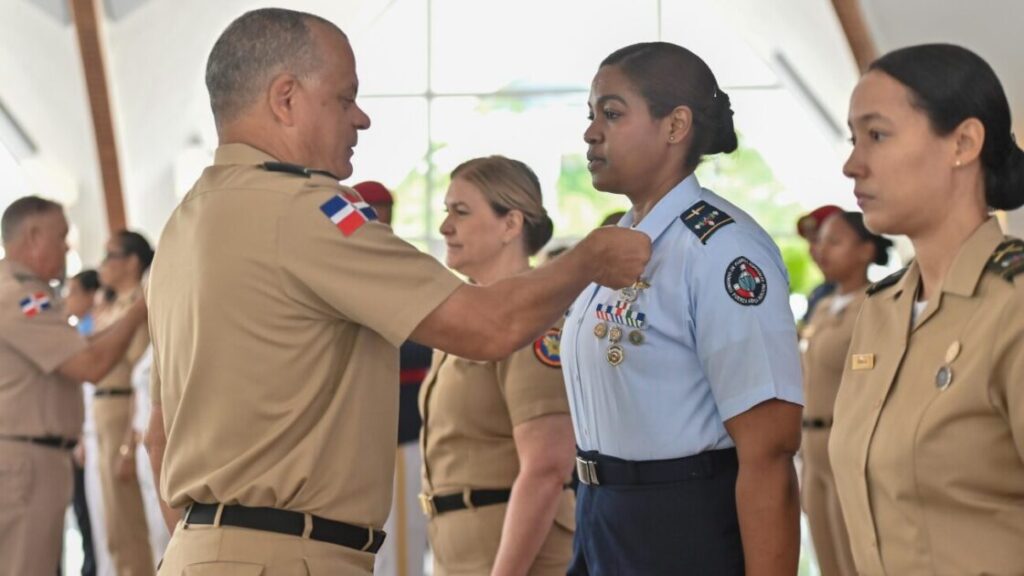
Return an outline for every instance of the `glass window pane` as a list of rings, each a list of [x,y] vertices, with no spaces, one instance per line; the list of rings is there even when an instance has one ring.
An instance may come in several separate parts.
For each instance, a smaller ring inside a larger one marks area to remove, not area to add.
[[[427,3],[422,0],[376,0],[357,4],[360,8],[351,35],[357,62],[357,70],[360,80],[360,95],[384,94],[421,94],[427,91]]]
[[[359,104],[371,118],[371,128],[361,132],[353,159],[354,173],[345,183],[351,185],[364,180],[376,180],[384,184],[395,196],[393,227],[398,235],[411,240],[425,238],[426,232],[424,213],[427,202],[426,190],[427,116],[426,100],[422,97],[410,98],[369,98],[359,98]]]
[[[525,90],[567,88],[587,88],[600,61],[614,50],[628,44],[657,39],[657,0],[633,0],[627,3],[616,0],[564,0],[556,2],[541,0],[521,0],[514,2],[481,2],[477,0],[434,0],[432,6],[431,87],[437,93],[488,93],[500,90]]]

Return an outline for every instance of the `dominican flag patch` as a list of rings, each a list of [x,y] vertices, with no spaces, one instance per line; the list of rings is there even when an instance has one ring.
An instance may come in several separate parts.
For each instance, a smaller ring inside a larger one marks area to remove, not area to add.
[[[377,219],[376,213],[372,207],[362,200],[348,201],[340,195],[336,195],[320,206],[321,210],[346,237],[351,235],[366,222]]]
[[[23,315],[30,318],[37,315],[42,311],[51,308],[51,302],[48,296],[43,292],[37,292],[22,299],[19,303]]]

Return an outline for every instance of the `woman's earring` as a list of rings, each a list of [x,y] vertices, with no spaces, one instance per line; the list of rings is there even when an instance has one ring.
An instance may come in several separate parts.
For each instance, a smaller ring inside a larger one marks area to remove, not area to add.
[[[668,142],[673,142],[675,141],[675,137],[674,136],[670,136],[668,140],[670,141]]]

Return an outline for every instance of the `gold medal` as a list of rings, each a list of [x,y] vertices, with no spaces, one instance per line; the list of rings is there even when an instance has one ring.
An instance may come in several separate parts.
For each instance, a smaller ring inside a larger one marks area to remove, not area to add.
[[[624,351],[622,347],[616,344],[614,344],[607,349],[607,360],[610,365],[617,366],[623,362],[624,358]]]
[[[595,325],[593,332],[597,339],[603,339],[607,334],[608,330],[608,326],[604,323],[600,323],[600,324]]]
[[[953,377],[952,369],[948,365],[944,365],[937,372],[935,380],[936,385],[939,390],[946,390],[951,384]]]
[[[608,332],[609,340],[613,344],[617,343],[621,340],[623,333],[621,328],[617,326],[612,326]]]
[[[630,342],[635,345],[641,345],[644,341],[644,337],[643,333],[639,330],[634,330],[630,332],[628,337]]]
[[[947,364],[952,363],[958,356],[961,350],[961,345],[959,341],[954,341],[948,348],[945,355],[945,360]]]

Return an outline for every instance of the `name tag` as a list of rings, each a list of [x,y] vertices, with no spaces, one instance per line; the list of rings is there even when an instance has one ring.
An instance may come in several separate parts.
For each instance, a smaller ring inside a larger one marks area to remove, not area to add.
[[[873,369],[875,359],[874,354],[853,354],[851,357],[851,369],[855,371],[862,370],[868,370]]]

